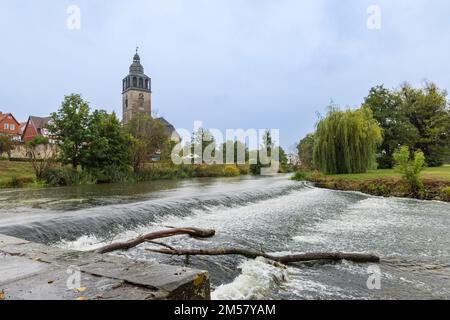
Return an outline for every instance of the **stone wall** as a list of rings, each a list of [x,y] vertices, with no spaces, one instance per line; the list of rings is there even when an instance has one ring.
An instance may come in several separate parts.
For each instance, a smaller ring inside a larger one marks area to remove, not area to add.
[[[27,150],[24,144],[18,144],[11,152],[11,158],[18,159],[28,159]],[[42,156],[40,156],[44,154],[44,145],[37,146],[37,150],[38,158],[42,158]],[[56,156],[58,152],[57,153],[58,150],[56,145],[51,145],[51,154],[52,156]],[[2,153],[4,154],[0,154],[0,158],[8,158],[8,154],[6,153]]]

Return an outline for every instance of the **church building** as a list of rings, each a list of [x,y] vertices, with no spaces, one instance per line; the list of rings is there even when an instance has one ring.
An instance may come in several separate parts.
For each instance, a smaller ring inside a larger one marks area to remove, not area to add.
[[[132,119],[135,114],[141,113],[152,117],[152,100],[151,78],[144,73],[144,67],[142,66],[140,57],[138,53],[138,49],[136,49],[136,54],[134,55],[133,62],[129,69],[129,73],[122,81],[123,90],[122,94],[123,116],[123,124],[127,123]],[[181,139],[173,125],[164,118],[158,118],[158,120],[165,126],[167,135],[171,137],[173,141],[179,143]]]

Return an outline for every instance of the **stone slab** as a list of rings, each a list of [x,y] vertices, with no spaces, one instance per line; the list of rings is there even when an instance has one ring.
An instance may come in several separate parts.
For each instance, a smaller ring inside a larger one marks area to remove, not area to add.
[[[100,255],[93,252],[82,252],[65,250],[46,246],[7,236],[0,235],[0,291],[4,291],[5,299],[26,300],[58,300],[89,299],[136,300],[159,299],[210,299],[210,282],[208,272],[150,262],[135,261],[120,257],[108,255]],[[76,272],[78,281],[73,281],[74,272]],[[72,283],[79,283],[79,288]]]

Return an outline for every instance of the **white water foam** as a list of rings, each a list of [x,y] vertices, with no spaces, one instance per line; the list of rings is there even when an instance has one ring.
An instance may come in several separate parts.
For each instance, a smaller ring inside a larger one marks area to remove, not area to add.
[[[297,236],[293,237],[293,240],[296,242],[312,244],[318,244],[325,243],[326,239],[325,239],[319,235],[311,235],[309,236],[305,235],[303,236]]]
[[[99,240],[96,236],[90,235],[86,235],[81,237],[74,241],[72,241],[62,240],[61,242],[57,243],[57,247],[61,248],[62,249],[78,251],[88,251],[97,249],[101,247],[101,240]]]
[[[271,293],[274,287],[288,281],[288,272],[286,267],[280,264],[271,262],[263,258],[258,258],[254,260],[248,260],[242,263],[239,268],[243,271],[233,282],[218,287],[212,294],[212,300],[253,300],[270,299]]]
[[[344,289],[334,286],[329,285],[312,280],[307,276],[300,274],[298,271],[293,273],[291,277],[292,279],[286,286],[286,290],[299,299],[307,299],[307,300],[336,298],[343,299],[352,299],[352,296],[346,293]]]

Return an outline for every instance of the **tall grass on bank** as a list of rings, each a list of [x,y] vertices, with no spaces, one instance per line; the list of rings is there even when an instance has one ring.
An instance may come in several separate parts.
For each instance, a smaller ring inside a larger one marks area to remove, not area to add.
[[[70,167],[55,167],[45,171],[43,175],[43,183],[50,186],[64,186],[89,184],[127,182],[139,182],[159,180],[178,179],[205,177],[234,177],[249,173],[247,166],[225,165],[182,165],[178,166],[165,164],[148,164],[143,169],[136,173],[129,169],[109,167],[101,170],[88,170],[74,169]]]

